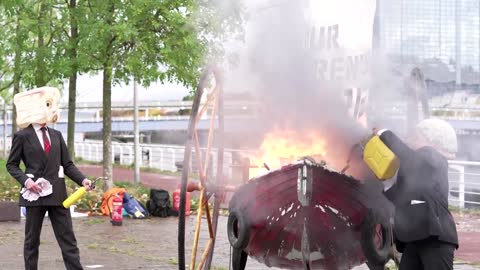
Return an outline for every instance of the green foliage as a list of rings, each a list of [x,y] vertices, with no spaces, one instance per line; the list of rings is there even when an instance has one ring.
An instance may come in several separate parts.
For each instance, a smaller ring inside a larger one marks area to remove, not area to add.
[[[1,70],[5,75],[3,83],[6,86],[11,85],[15,73],[21,78],[21,84],[26,88],[31,88],[35,86],[42,86],[48,84],[58,85],[62,82],[58,67],[59,55],[59,47],[62,30],[61,25],[58,19],[60,14],[55,5],[56,1],[51,0],[47,1],[17,0],[12,1],[4,1],[0,2],[0,16],[5,25],[2,29],[2,34],[3,40],[0,46],[0,56],[4,61],[7,60],[7,64],[0,66]],[[11,61],[18,53],[18,62]]]
[[[66,1],[58,0],[1,0],[0,5],[0,69],[0,92],[13,86],[13,95],[20,92],[21,88],[29,88],[47,85],[61,85],[66,78],[74,78],[77,73],[97,73],[103,70],[104,136],[104,161],[111,160],[111,94],[112,84],[131,82],[132,78],[144,86],[148,86],[153,82],[178,82],[191,89],[195,88],[202,68],[208,63],[218,60],[223,54],[223,42],[241,31],[243,12],[241,0],[139,0],[135,1],[113,0]],[[104,162],[105,176],[111,178],[111,162]],[[69,134],[73,135],[74,120],[69,121]],[[6,100],[11,100],[11,94],[1,95]],[[75,88],[69,90],[71,96],[75,96]],[[72,100],[70,110],[76,109]],[[69,140],[70,150],[73,141]],[[11,128],[15,130],[15,123]]]
[[[89,192],[77,202],[75,203],[77,206],[76,208],[78,212],[86,212],[92,215],[101,215],[101,208],[103,192],[101,187],[102,183],[99,183],[96,189]],[[144,186],[140,184],[136,184],[125,182],[115,182],[115,187],[125,188],[130,195],[145,205],[149,195],[149,189]],[[71,180],[67,180],[67,194],[71,194],[80,187]]]
[[[135,198],[139,201],[144,205],[146,205],[146,201],[148,200],[149,196],[150,189],[140,184],[136,184],[128,182],[115,182],[115,187],[125,188],[130,195]]]
[[[476,215],[480,216],[480,207],[470,208],[462,208],[455,206],[449,205],[449,210],[454,213],[462,213],[467,214]]]
[[[16,180],[12,178],[6,170],[6,160],[0,159],[0,201],[18,201],[20,189],[21,189],[20,185]]]
[[[222,54],[221,44],[235,33],[242,33],[243,8],[242,1],[232,0],[172,0],[166,1],[146,0],[132,1],[112,0],[70,1],[48,0],[39,1],[27,0],[5,0],[0,3],[1,38],[0,43],[0,91],[10,87],[15,73],[21,78],[21,84],[26,88],[48,84],[58,85],[75,72],[96,72],[102,69],[110,59],[112,63],[114,83],[129,82],[133,76],[142,84],[146,86],[155,81],[176,81],[193,88],[204,63]],[[14,65],[15,52],[19,52],[18,70]],[[72,27],[76,29],[77,34],[73,34]]]
[[[7,179],[3,178],[0,181],[0,201],[18,201],[20,192],[20,185],[15,179],[11,178]]]
[[[21,188],[19,183],[8,174],[5,167],[6,161],[0,158],[0,201],[18,201],[19,197],[19,193]],[[102,199],[103,193],[101,187],[102,183],[97,183],[97,189],[86,193],[86,195],[81,198],[75,203],[76,207],[76,211],[87,213],[91,215],[101,215],[101,206],[103,198]],[[125,188],[129,194],[145,206],[148,199],[149,199],[150,189],[140,184],[136,184],[128,182],[115,182],[115,187]],[[78,184],[67,178],[66,181],[67,194],[72,194],[79,188]],[[191,210],[194,211],[198,209],[198,205],[199,203],[198,198],[192,197],[191,200]],[[209,205],[212,210],[214,205]]]
[[[172,257],[168,259],[168,263],[172,265],[178,265],[178,259],[174,257]]]

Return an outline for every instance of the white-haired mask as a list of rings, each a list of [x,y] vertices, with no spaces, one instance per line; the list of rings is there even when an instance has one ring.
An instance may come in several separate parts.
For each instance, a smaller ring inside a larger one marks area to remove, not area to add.
[[[417,138],[425,144],[435,148],[437,150],[448,159],[454,159],[456,155],[458,146],[457,145],[457,138],[456,133],[452,126],[447,122],[443,120],[437,119],[425,119],[418,124],[416,128]]]

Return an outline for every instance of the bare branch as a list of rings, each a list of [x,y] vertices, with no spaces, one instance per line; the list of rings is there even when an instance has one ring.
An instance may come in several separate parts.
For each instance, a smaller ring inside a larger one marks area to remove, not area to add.
[[[63,27],[63,31],[68,38],[71,38],[70,34],[65,27],[64,29]]]
[[[10,82],[5,85],[1,87],[0,88],[0,92],[5,90],[9,88],[13,85],[13,80],[10,81]]]

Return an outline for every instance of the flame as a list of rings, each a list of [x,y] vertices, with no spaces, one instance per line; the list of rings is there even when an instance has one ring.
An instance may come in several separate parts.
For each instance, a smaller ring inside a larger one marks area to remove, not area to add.
[[[258,155],[250,157],[250,163],[254,168],[250,168],[250,177],[254,177],[259,175],[268,171],[266,167],[272,170],[276,169],[293,162],[302,157],[307,156],[313,157],[319,162],[318,158],[325,157],[327,153],[325,140],[317,133],[313,131],[300,133],[292,130],[277,130],[266,134],[260,147]]]

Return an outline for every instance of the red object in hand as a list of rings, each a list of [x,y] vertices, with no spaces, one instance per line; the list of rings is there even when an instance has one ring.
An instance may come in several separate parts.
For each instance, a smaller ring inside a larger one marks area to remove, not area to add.
[[[112,225],[117,226],[123,225],[122,224],[122,218],[123,200],[117,193],[113,199],[112,203],[111,220]]]
[[[180,207],[180,196],[181,192],[180,189],[176,189],[173,193],[172,197],[173,199],[173,209],[177,211],[179,211]],[[186,216],[190,215],[191,211],[190,206],[190,200],[191,196],[189,191],[188,193],[187,191],[186,196],[185,214]]]

